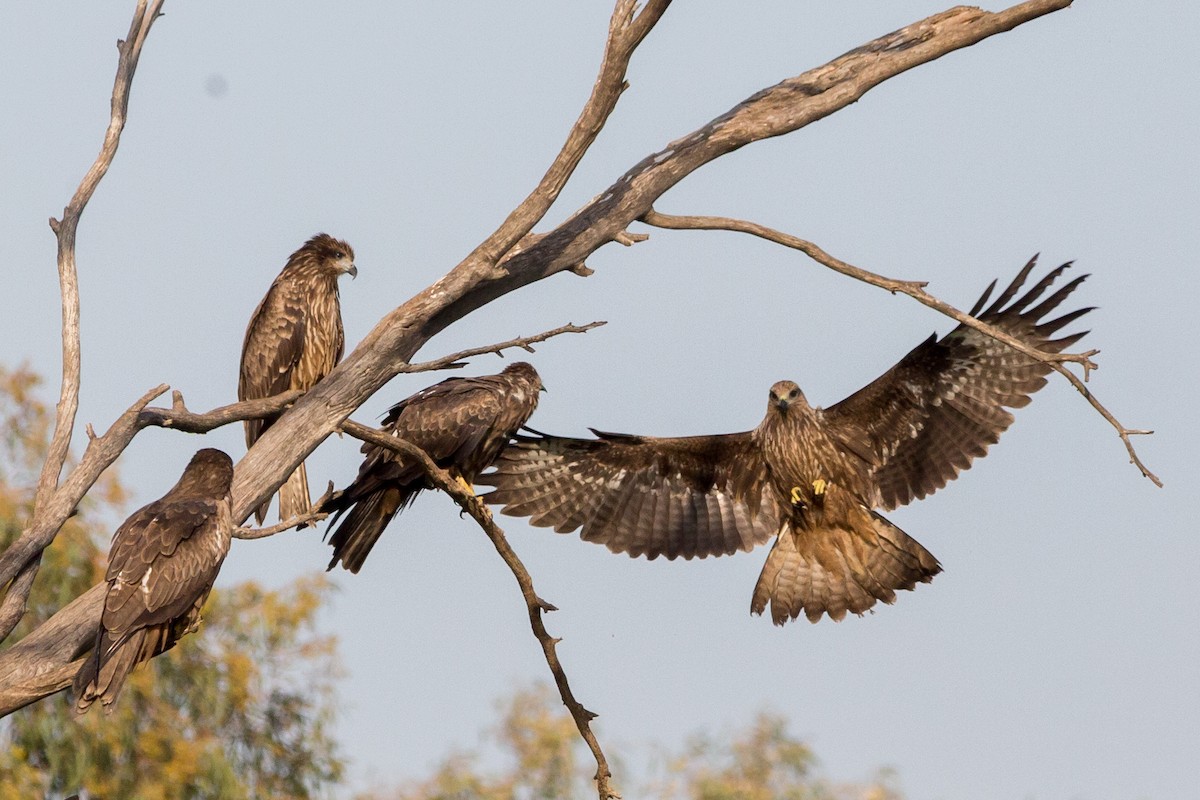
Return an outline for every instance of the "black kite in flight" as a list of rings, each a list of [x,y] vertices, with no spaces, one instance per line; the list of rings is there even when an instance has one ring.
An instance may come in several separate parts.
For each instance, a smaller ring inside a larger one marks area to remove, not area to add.
[[[1014,419],[1004,407],[1023,407],[1043,384],[1051,368],[962,324],[940,340],[932,336],[871,384],[827,409],[813,408],[795,383],[783,380],[771,387],[766,417],[754,431],[712,436],[658,438],[593,431],[596,440],[541,435],[517,437],[478,483],[497,487],[482,498],[510,515],[530,517],[530,523],[566,533],[582,527],[582,538],[634,556],[688,559],[746,551],[777,536],[753,594],[751,611],[761,614],[770,602],[772,619],[779,626],[803,613],[814,623],[825,613],[839,621],[849,611],[860,615],[879,601],[894,603],[896,591],[930,581],[942,568],[926,549],[874,510],[890,510],[935,492],[987,451]],[[1052,334],[1092,309],[1082,309],[1042,322],[1087,276],[1074,279],[1034,306],[1068,265],[1054,270],[1021,297],[1016,297],[1035,264],[1032,260],[985,311],[994,281],[970,313],[1034,348],[1057,354],[1084,336],[1083,332],[1052,340]]]
[[[345,242],[322,233],[313,237],[292,254],[252,316],[247,329],[242,350],[238,392],[239,401],[266,398],[291,390],[308,390],[329,373],[342,358],[344,343],[337,279],[343,274],[357,275],[352,248]],[[281,521],[310,511],[312,502],[303,461],[279,490]],[[271,423],[263,420],[247,420],[244,424],[247,447],[252,446]],[[270,500],[255,510],[256,519],[262,524]]]
[[[479,472],[484,471],[535,410],[543,384],[533,365],[515,361],[499,374],[472,378],[450,378],[421,391],[393,406],[383,421],[382,430],[422,448],[438,466],[453,473],[469,490]],[[368,443],[362,446],[365,459],[354,482],[323,508],[345,516],[329,539],[334,550],[329,569],[340,560],[345,568],[357,574],[371,549],[391,519],[429,485],[422,470],[394,452]]]
[[[202,449],[193,456],[176,485],[161,498],[134,512],[113,535],[106,577],[108,588],[94,646],[74,680],[77,712],[83,713],[98,698],[106,708],[112,707],[128,675],[137,665],[165,651],[198,625],[202,608],[230,546],[232,528],[230,491],[234,469],[229,455],[217,449]]]

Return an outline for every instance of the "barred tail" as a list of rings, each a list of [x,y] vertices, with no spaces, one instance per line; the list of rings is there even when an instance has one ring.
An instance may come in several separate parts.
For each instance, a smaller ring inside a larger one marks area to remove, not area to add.
[[[844,527],[827,527],[797,532],[786,522],[767,559],[753,594],[751,609],[754,614],[764,613],[769,601],[773,623],[782,625],[803,613],[813,624],[827,613],[832,620],[840,621],[848,611],[861,615],[879,601],[889,604],[895,602],[895,589],[912,590],[918,582],[928,582],[942,570],[935,557],[900,529],[876,513],[871,512],[864,529],[852,531]]]

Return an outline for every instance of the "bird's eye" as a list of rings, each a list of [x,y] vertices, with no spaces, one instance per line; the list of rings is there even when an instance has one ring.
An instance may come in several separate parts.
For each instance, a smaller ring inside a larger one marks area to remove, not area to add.
[[[793,399],[797,397],[799,393],[799,388],[794,388],[789,391],[788,396]]]
[[[345,258],[345,253],[339,250],[334,252],[334,256],[336,259],[340,259]]]

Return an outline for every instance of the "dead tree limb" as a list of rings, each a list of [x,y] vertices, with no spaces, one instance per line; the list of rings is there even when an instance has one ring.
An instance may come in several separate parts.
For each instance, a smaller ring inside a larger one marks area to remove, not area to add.
[[[78,405],[81,369],[80,340],[80,305],[75,248],[77,228],[85,208],[115,157],[127,116],[129,94],[140,54],[151,27],[160,13],[162,0],[139,0],[126,38],[118,43],[119,56],[111,103],[110,121],[99,153],[64,210],[61,221],[51,217],[49,224],[57,239],[57,260],[61,299],[62,367],[60,398],[57,404],[54,430],[39,478],[34,501],[34,519],[43,514],[56,489],[69,452]],[[40,564],[40,550],[19,565],[20,576],[10,575],[0,580],[0,586],[6,586],[3,601],[0,605],[0,642],[5,639],[24,615],[29,595]]]
[[[553,676],[561,698],[597,763],[595,778],[600,800],[619,797],[610,785],[611,773],[603,751],[590,726],[590,721],[597,716],[577,701],[570,687],[567,675],[557,655],[556,646],[560,639],[551,636],[544,626],[543,613],[558,610],[537,595],[530,575],[509,543],[503,531],[496,525],[489,509],[477,496],[467,490],[446,471],[438,467],[425,451],[407,441],[355,422],[348,420],[341,425],[342,430],[353,437],[399,454],[419,465],[434,486],[447,494],[480,526],[516,579],[524,598],[531,628],[542,648],[545,660]]]

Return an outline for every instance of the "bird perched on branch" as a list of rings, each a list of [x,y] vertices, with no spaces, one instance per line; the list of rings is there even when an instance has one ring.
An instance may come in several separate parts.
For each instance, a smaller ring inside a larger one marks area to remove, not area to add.
[[[412,395],[393,406],[384,419],[381,430],[423,449],[438,466],[449,471],[470,492],[477,475],[486,468],[535,411],[543,384],[534,367],[526,362],[513,362],[497,375],[468,378],[452,377]],[[356,574],[387,524],[425,488],[431,488],[421,467],[390,450],[368,443],[361,448],[366,457],[354,482],[323,507],[335,513],[333,522],[345,515],[329,540],[334,549],[329,570],[340,560],[344,568]]]
[[[137,665],[171,648],[179,639],[197,627],[202,609],[230,546],[232,532],[231,505],[232,461],[226,453],[215,449],[202,449],[194,455],[177,483],[164,496],[133,513],[113,535],[106,578],[108,586],[99,627],[90,654],[74,679],[77,712],[82,713],[98,698],[106,709],[113,705],[128,675]]]
[[[754,431],[712,436],[658,438],[595,431],[595,440],[542,435],[518,436],[477,483],[497,487],[482,498],[510,515],[530,517],[531,524],[568,532],[582,527],[581,538],[633,556],[691,559],[747,551],[777,536],[754,591],[750,610],[758,615],[770,604],[772,620],[779,626],[803,613],[814,623],[825,614],[838,621],[849,611],[860,615],[879,601],[894,603],[896,591],[930,581],[942,568],[925,548],[879,514],[935,492],[987,451],[1014,419],[1005,408],[1023,407],[1043,384],[1051,367],[961,324],[941,340],[932,335],[871,384],[829,408],[813,408],[795,382],[781,381],[770,388],[766,417]],[[1018,298],[1035,262],[1031,261],[986,310],[995,282],[990,285],[970,313],[1034,349],[1058,354],[1085,335],[1051,336],[1092,309],[1085,308],[1042,322],[1087,276],[1075,278],[1035,306],[1068,265],[1057,268]]]
[[[357,275],[353,249],[345,242],[321,232],[292,254],[251,317],[243,344],[238,390],[239,401],[266,398],[292,390],[309,390],[336,366],[343,354],[344,340],[337,280],[343,274]],[[279,490],[280,519],[285,520],[311,511],[311,496],[308,485],[305,465],[302,461]],[[254,419],[244,421],[246,444],[250,448],[271,424],[269,420]],[[260,525],[267,515],[269,500],[254,512]]]

